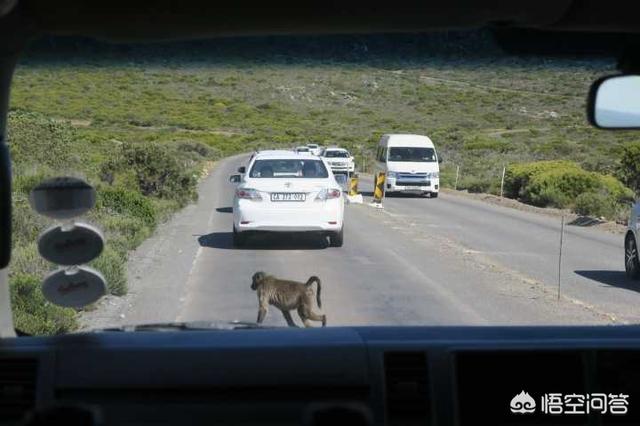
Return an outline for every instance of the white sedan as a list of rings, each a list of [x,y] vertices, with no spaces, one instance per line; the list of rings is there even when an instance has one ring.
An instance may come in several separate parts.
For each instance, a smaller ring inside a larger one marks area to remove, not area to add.
[[[273,151],[266,153],[258,153],[250,162],[247,173],[243,176],[233,175],[230,180],[239,183],[235,192],[233,210],[233,241],[236,246],[244,245],[247,235],[255,231],[278,232],[316,232],[329,237],[331,246],[338,247],[343,246],[343,233],[344,201],[340,185],[324,160],[309,153],[293,153],[289,151]]]

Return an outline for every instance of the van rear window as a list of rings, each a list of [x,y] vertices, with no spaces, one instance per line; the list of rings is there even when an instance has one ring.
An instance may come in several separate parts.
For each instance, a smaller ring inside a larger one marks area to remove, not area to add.
[[[435,150],[433,148],[411,147],[390,147],[389,152],[388,161],[397,162],[435,162],[436,160]]]

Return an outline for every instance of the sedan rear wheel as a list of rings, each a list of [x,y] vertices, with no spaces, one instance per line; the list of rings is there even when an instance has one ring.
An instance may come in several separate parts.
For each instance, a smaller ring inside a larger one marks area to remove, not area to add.
[[[246,237],[247,236],[242,233],[238,232],[234,225],[233,232],[233,246],[239,248],[244,247],[246,243]]]
[[[335,247],[342,247],[343,245],[343,232],[344,228],[341,228],[340,231],[330,234],[329,238],[330,240],[330,246]]]
[[[638,258],[638,252],[637,245],[635,239],[632,235],[628,235],[625,241],[625,270],[628,277],[632,279],[640,279],[640,262]]]

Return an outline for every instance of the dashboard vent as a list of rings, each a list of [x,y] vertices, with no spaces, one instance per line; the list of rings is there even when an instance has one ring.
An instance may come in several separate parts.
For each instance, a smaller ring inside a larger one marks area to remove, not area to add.
[[[34,407],[35,403],[37,371],[37,362],[34,358],[29,359],[23,358],[0,358],[0,418],[8,420],[17,420],[22,418],[26,412],[30,410]]]
[[[407,426],[428,424],[429,416],[429,402],[427,361],[425,353],[419,352],[391,352],[384,355],[385,378],[385,397],[387,421],[388,425],[398,425]]]

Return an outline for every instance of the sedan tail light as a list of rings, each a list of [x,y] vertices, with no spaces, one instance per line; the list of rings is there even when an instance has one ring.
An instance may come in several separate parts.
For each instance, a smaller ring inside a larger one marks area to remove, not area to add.
[[[263,199],[262,198],[257,190],[253,189],[245,188],[238,188],[236,191],[236,196],[240,199],[247,199],[256,201],[260,201]]]
[[[318,194],[316,198],[316,201],[326,201],[326,200],[338,198],[342,196],[342,191],[339,189],[331,188],[329,189],[322,189]]]

